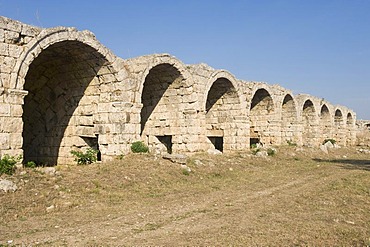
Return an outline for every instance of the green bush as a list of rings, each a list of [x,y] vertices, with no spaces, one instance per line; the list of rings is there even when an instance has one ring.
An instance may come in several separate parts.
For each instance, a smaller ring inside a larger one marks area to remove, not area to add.
[[[260,151],[262,150],[259,148],[257,148],[252,150],[252,154],[255,155]]]
[[[323,143],[324,144],[328,142],[330,142],[334,145],[336,142],[336,140],[332,139],[325,139]]]
[[[25,166],[23,167],[30,168],[34,168],[38,165],[33,161],[29,161],[23,165]]]
[[[253,149],[257,148],[257,144],[255,143],[254,143],[250,145],[250,148]]]
[[[272,148],[268,148],[267,151],[268,156],[274,156],[276,154],[276,150]]]
[[[19,157],[16,157],[5,154],[0,160],[0,175],[4,173],[10,175],[14,174],[15,168],[16,163],[21,159],[20,155]]]
[[[90,148],[85,152],[85,153],[81,151],[77,151],[73,150],[72,149],[71,154],[75,156],[75,161],[76,161],[78,165],[84,165],[93,163],[97,161],[97,155],[98,151],[94,149]]]
[[[134,153],[147,153],[149,152],[149,148],[141,141],[135,141],[137,142],[133,142],[131,146],[131,151]]]

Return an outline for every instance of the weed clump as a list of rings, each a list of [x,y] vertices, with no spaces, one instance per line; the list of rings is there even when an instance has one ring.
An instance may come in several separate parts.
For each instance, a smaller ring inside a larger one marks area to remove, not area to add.
[[[276,150],[272,148],[268,148],[267,151],[268,156],[274,156],[276,154]]]
[[[29,161],[23,165],[25,166],[23,167],[30,168],[36,168],[37,164],[33,161]]]
[[[21,157],[21,156],[16,157],[5,154],[0,160],[0,175],[4,174],[11,175],[15,172],[15,166],[18,161],[20,161]]]
[[[93,163],[97,161],[97,157],[98,151],[94,149],[90,148],[88,149],[87,149],[85,153],[81,151],[72,150],[71,153],[71,154],[75,156],[75,161],[76,161],[78,165],[84,165]]]
[[[131,151],[134,153],[147,153],[149,152],[149,148],[141,141],[135,141],[137,142],[133,142],[131,146]]]

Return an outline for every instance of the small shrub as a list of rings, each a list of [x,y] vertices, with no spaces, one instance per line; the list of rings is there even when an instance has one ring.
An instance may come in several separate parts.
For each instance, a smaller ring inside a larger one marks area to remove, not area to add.
[[[13,174],[15,170],[15,166],[17,162],[21,159],[21,156],[17,157],[12,156],[5,154],[0,160],[0,175],[4,173],[5,174],[11,175]]]
[[[30,168],[34,168],[38,165],[33,161],[29,161],[23,165],[25,166],[23,167]]]
[[[257,148],[252,150],[252,154],[255,155],[260,151],[262,150],[259,148]]]
[[[291,146],[296,147],[297,145],[298,144],[290,140],[287,140],[288,147],[289,146]]]
[[[182,169],[182,174],[188,176],[190,175],[190,171],[186,169]]]
[[[250,145],[250,148],[253,149],[257,148],[257,144],[255,143],[254,143]]]
[[[98,151],[94,149],[90,148],[84,153],[81,151],[77,151],[73,150],[72,149],[71,154],[75,156],[75,161],[76,161],[78,165],[84,165],[93,163],[97,161],[97,157]]]
[[[274,156],[276,154],[276,150],[272,148],[268,148],[267,151],[268,156]]]
[[[334,145],[336,142],[336,140],[332,139],[325,139],[323,143],[324,144],[328,142],[330,142]]]
[[[147,153],[149,152],[149,148],[141,141],[135,141],[137,142],[133,142],[131,146],[131,151],[134,153]]]

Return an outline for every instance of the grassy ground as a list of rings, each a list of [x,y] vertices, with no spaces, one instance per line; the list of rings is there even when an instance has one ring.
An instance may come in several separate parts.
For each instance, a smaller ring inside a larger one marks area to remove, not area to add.
[[[332,151],[327,155],[319,150],[309,149],[298,150],[294,147],[280,147],[276,156],[265,158],[254,157],[250,152],[219,155],[197,154],[189,158],[188,165],[192,170],[189,175],[179,165],[150,155],[128,155],[124,159],[109,163],[84,166],[64,165],[57,167],[58,174],[54,176],[47,175],[33,169],[27,169],[25,174],[18,173],[8,179],[16,182],[20,189],[14,193],[0,193],[0,244],[20,244],[50,246],[111,246],[122,245],[203,246],[370,246],[370,154],[360,154],[354,149],[343,149]]]

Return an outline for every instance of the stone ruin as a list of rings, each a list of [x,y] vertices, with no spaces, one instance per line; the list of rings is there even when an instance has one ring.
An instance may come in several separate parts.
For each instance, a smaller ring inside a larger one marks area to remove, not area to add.
[[[157,54],[122,60],[97,41],[91,32],[62,27],[44,29],[24,24],[4,17],[0,17],[0,155],[23,155],[23,162],[32,161],[47,164],[67,163],[73,160],[70,150],[91,148],[98,149],[103,161],[130,152],[131,143],[140,139],[147,144],[152,152],[187,153],[216,149],[222,152],[249,149],[251,144],[278,145],[293,144],[311,146],[318,146],[326,139],[335,139],[340,146],[352,145],[356,142],[355,112],[345,107],[331,104],[323,99],[304,94],[294,95],[289,90],[277,85],[239,80],[227,71],[214,69],[205,64],[187,65],[169,54]]]

